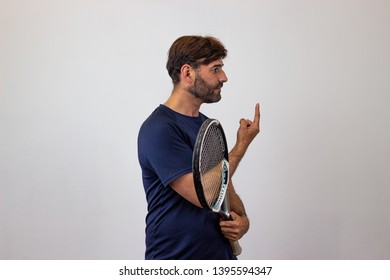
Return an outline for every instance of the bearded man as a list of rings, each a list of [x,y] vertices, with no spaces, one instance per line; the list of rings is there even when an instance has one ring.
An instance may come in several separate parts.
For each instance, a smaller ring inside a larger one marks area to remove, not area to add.
[[[167,69],[173,83],[173,90],[167,101],[157,107],[141,126],[138,137],[138,155],[148,207],[148,213],[146,217],[146,244],[145,259],[193,259],[197,260],[210,259],[228,260],[237,258],[233,255],[229,240],[238,240],[249,230],[249,221],[243,204],[232,185],[229,185],[229,193],[232,221],[221,221],[219,214],[202,209],[195,191],[192,170],[192,155],[197,134],[203,122],[208,118],[199,111],[202,103],[214,103],[220,101],[222,87],[228,80],[223,68],[223,60],[227,55],[227,51],[222,43],[214,37],[192,36],[184,36],[177,39],[172,45],[168,53]],[[259,104],[256,104],[254,120],[241,119],[237,135],[237,141],[229,155],[229,171],[233,174],[251,142],[259,132],[260,114]]]

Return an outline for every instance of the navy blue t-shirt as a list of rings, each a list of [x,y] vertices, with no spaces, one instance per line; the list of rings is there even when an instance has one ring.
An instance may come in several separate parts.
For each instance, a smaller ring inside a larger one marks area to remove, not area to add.
[[[191,117],[180,114],[161,104],[142,125],[138,137],[138,156],[141,167],[144,188],[148,205],[148,213],[146,219],[146,246],[145,259],[237,259],[232,254],[229,241],[222,235],[219,225],[219,215],[198,207],[189,202],[173,190],[169,184],[180,177],[192,172],[192,153],[198,130],[207,117],[202,114],[198,117]]]

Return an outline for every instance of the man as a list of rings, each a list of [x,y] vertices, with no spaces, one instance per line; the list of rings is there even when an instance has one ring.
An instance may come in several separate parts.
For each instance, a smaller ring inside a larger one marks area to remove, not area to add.
[[[227,51],[221,42],[214,37],[184,36],[177,39],[171,47],[168,54],[167,69],[174,86],[170,98],[155,110],[142,125],[138,138],[138,154],[148,206],[148,213],[146,219],[146,259],[237,259],[232,253],[229,240],[239,240],[249,230],[249,223],[243,203],[237,195],[232,184],[229,185],[229,191],[232,221],[221,221],[220,216],[201,208],[195,192],[192,170],[192,154],[195,141],[199,128],[207,117],[199,112],[201,104],[218,102],[221,98],[221,88],[228,78],[223,70],[223,59],[227,56]],[[260,110],[257,103],[253,122],[241,118],[237,136],[237,142],[229,154],[229,165],[231,174],[233,174],[251,142],[259,132]]]

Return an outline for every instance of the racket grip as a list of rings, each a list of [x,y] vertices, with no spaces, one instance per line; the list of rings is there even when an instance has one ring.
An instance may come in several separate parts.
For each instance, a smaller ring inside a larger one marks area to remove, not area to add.
[[[234,256],[237,256],[241,254],[242,250],[242,249],[238,241],[234,241],[230,240],[230,242],[232,250]]]

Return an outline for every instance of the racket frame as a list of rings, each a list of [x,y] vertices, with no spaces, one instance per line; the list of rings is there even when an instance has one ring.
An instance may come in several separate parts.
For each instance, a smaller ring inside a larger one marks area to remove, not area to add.
[[[219,213],[224,219],[229,220],[230,216],[229,209],[230,211],[230,205],[228,195],[229,173],[228,151],[227,146],[226,138],[222,127],[219,121],[215,119],[207,119],[202,125],[198,133],[198,134],[193,153],[193,173],[195,189],[200,203],[202,207],[214,212]],[[217,125],[221,133],[222,139],[221,139],[224,144],[224,158],[221,163],[222,165],[222,176],[221,189],[217,201],[211,206],[208,204],[204,194],[203,189],[201,178],[202,176],[200,170],[200,163],[202,158],[201,151],[203,150],[204,140],[204,136],[212,125]],[[198,140],[202,137],[201,141]]]

